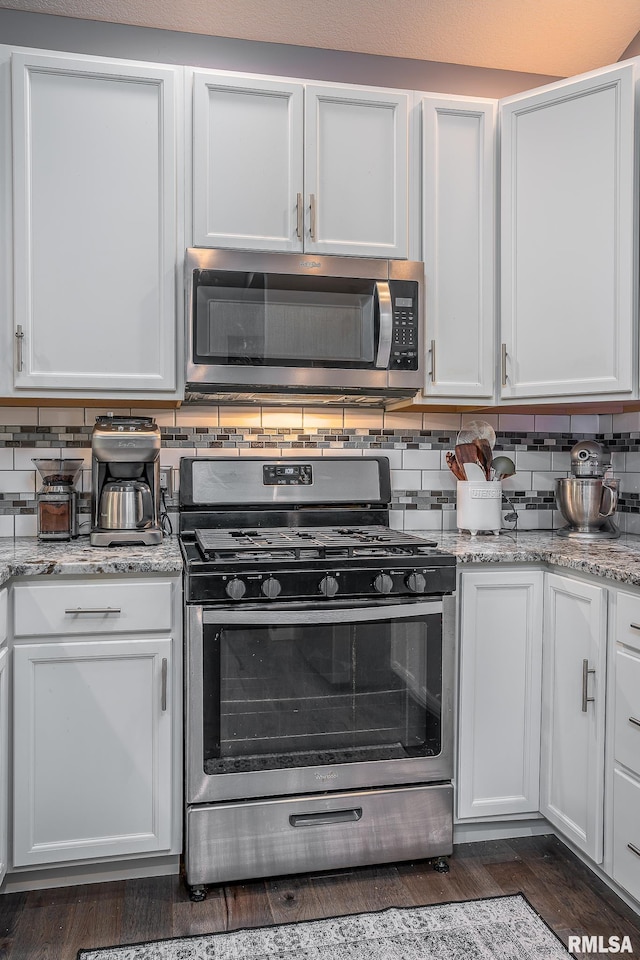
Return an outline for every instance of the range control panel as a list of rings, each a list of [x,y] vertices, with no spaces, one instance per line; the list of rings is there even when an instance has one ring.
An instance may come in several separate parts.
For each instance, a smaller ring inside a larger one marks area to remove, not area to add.
[[[293,463],[291,464],[267,464],[263,466],[263,485],[311,485],[313,477],[311,464],[301,464]]]
[[[392,324],[393,329],[390,362],[390,369],[405,370],[418,370],[419,332],[418,284],[410,281],[391,281],[390,285],[392,300],[393,319]]]

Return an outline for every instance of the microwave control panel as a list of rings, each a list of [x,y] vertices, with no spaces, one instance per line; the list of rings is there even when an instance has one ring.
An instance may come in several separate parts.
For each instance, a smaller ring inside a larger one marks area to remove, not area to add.
[[[392,340],[390,360],[389,365],[391,370],[418,370],[419,342],[419,323],[418,290],[417,284],[409,281],[390,281],[392,305]]]

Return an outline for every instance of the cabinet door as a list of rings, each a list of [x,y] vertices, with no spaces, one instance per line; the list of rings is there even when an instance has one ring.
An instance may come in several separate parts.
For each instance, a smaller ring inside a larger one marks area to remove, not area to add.
[[[408,96],[402,93],[307,85],[305,89],[305,161],[306,221],[305,250],[312,252],[343,255],[402,258],[407,257],[408,241],[407,215],[408,211]]]
[[[197,71],[193,76],[194,126],[193,245],[287,251],[302,250],[303,215],[303,85],[256,78],[252,80]]]
[[[164,396],[176,391],[176,259],[176,103],[178,70],[66,57],[16,53],[12,58],[14,181],[15,391],[82,391],[82,395]]]
[[[11,131],[11,53],[9,47],[0,44],[0,208],[2,212],[0,216],[0,315],[4,318],[0,325],[0,397],[9,396],[12,390],[14,370],[13,358],[14,342],[12,318],[13,302],[13,285],[12,274],[13,263],[12,168]]]
[[[15,866],[167,850],[171,848],[172,805],[171,800],[171,698],[172,640],[168,639],[44,641],[14,646],[14,862]]]
[[[539,571],[490,572],[466,572],[461,575],[460,695],[457,788],[457,812],[459,818],[483,817],[537,812],[539,803],[539,763],[542,641],[542,598],[543,574]]]
[[[606,645],[606,591],[601,587],[562,576],[547,573],[545,596],[545,620],[543,646],[543,678],[541,760],[541,811],[554,826],[596,862],[602,862],[603,847],[604,744]]]
[[[426,293],[427,343],[430,354],[425,392],[429,395],[456,398],[492,398],[494,385],[495,297],[495,166],[496,102],[425,96],[422,101],[423,163],[423,258],[425,262]]]
[[[9,722],[8,705],[8,671],[9,657],[8,650],[6,646],[0,648],[0,885],[6,873],[8,860],[8,804],[9,782],[8,749],[8,726]]]
[[[581,396],[631,393],[633,386],[634,304],[637,264],[635,240],[634,101],[635,65],[605,69],[585,78],[558,83],[533,94],[502,101],[502,146],[501,313],[503,350],[502,391],[503,398]]]

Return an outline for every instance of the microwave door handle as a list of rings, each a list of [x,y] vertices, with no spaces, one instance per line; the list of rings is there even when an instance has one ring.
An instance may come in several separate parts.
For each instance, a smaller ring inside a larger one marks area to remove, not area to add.
[[[375,282],[375,304],[379,319],[379,334],[378,345],[375,368],[388,369],[391,351],[392,339],[393,317],[390,288],[388,282]]]

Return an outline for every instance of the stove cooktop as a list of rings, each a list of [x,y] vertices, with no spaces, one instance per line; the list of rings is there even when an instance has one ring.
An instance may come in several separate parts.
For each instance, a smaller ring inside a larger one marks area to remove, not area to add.
[[[204,561],[215,563],[232,560],[251,561],[361,557],[393,557],[431,554],[437,546],[436,542],[429,541],[382,526],[364,527],[338,527],[302,528],[280,527],[260,529],[197,529],[194,535]]]
[[[303,527],[197,529],[181,540],[186,563],[185,594],[188,603],[237,603],[273,601],[346,600],[387,595],[394,599],[451,593],[455,588],[455,557],[438,549],[437,543],[382,526],[350,527]]]

